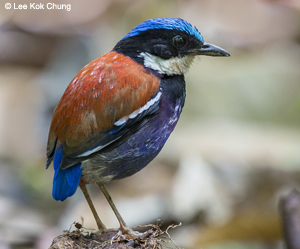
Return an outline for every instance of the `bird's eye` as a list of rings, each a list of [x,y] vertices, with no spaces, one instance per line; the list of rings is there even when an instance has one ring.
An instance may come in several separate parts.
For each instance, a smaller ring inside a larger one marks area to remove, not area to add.
[[[186,43],[186,40],[182,37],[179,35],[178,35],[174,37],[173,40],[174,45],[179,48],[183,47]]]

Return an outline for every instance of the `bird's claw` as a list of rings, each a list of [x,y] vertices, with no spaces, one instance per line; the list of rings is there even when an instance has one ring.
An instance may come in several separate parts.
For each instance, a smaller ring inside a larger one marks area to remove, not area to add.
[[[137,231],[135,231],[127,227],[120,227],[121,236],[126,240],[133,240],[135,239],[144,237],[147,233],[147,232],[142,233]]]
[[[127,227],[123,227],[123,226],[119,228],[101,229],[96,232],[96,234],[100,234],[102,235],[107,234],[108,236],[107,235],[108,239],[111,235],[112,237],[108,240],[110,240],[110,244],[112,244],[114,242],[122,240],[128,240],[126,241],[134,240],[139,238],[143,238],[147,237],[148,232],[140,233],[142,232],[135,231]],[[112,233],[113,234],[115,235],[112,236]],[[111,233],[110,235],[108,234]]]

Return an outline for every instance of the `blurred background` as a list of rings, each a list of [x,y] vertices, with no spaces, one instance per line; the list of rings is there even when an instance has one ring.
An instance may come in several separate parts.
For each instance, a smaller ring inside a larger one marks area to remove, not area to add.
[[[278,200],[291,189],[300,187],[300,172],[300,0],[88,0],[84,1],[74,0],[54,1],[50,4],[69,4],[70,9],[59,9],[29,10],[13,9],[14,5],[31,3],[24,0],[0,0],[0,249],[21,248],[49,248],[54,237],[59,235],[75,221],[82,222],[85,228],[96,228],[91,212],[80,190],[65,202],[56,202],[51,196],[53,171],[52,166],[45,171],[45,153],[48,131],[53,111],[68,84],[80,69],[90,61],[111,50],[116,43],[134,27],[146,19],[162,17],[182,17],[197,27],[206,41],[224,48],[231,53],[231,58],[215,58],[203,57],[197,60],[186,76],[187,88],[187,98],[180,121],[161,153],[148,167],[130,178],[108,184],[108,188],[120,212],[130,226],[155,223],[160,217],[166,226],[180,222],[184,224],[170,232],[177,244],[185,248],[222,249],[250,249],[283,248]],[[117,227],[118,223],[102,194],[96,186],[89,186],[98,213],[108,227]],[[6,3],[12,3],[12,9],[5,9]]]

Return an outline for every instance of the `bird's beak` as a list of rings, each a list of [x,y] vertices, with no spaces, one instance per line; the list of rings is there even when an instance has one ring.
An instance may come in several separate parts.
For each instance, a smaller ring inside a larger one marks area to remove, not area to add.
[[[231,55],[225,50],[217,46],[211,44],[205,43],[204,43],[202,47],[199,49],[193,51],[194,54],[198,55],[215,56],[225,56],[227,57]]]

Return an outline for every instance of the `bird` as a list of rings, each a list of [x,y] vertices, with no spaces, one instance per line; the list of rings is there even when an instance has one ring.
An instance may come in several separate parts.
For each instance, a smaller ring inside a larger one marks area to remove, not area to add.
[[[185,74],[197,56],[231,56],[227,51],[217,46],[205,42],[197,28],[181,18],[155,18],[143,22],[134,28],[128,33],[108,52],[83,67],[69,84],[54,111],[48,135],[46,169],[53,163],[54,171],[52,195],[55,200],[63,201],[74,194],[79,185],[94,216],[100,233],[109,231],[98,216],[86,186],[93,183],[98,185],[106,198],[120,223],[120,227],[116,230],[120,234],[127,234],[131,238],[137,238],[137,233],[129,228],[120,214],[105,186],[110,182],[128,177],[138,172],[150,163],[159,153],[177,124],[185,102],[186,93]]]

